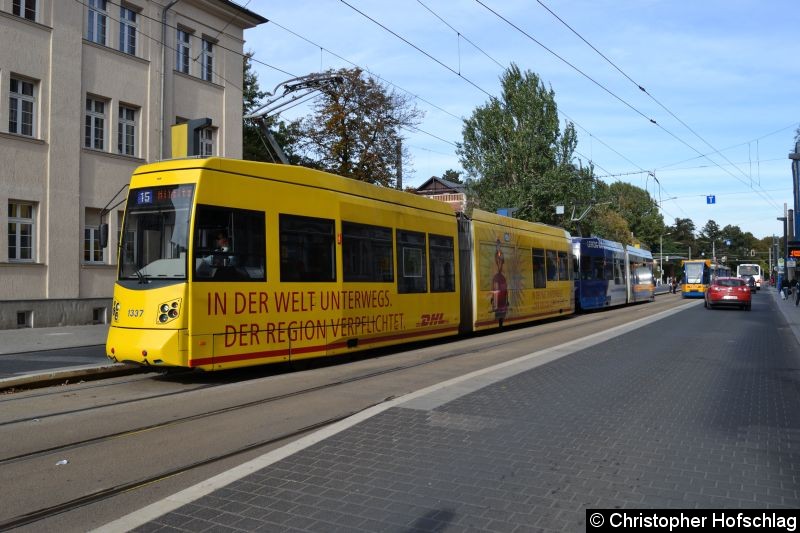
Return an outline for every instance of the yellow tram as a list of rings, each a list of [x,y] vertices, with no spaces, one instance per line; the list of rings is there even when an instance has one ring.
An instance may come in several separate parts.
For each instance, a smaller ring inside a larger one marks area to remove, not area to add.
[[[441,202],[301,167],[216,158],[171,160],[139,167],[131,179],[120,242],[119,265],[106,350],[110,359],[150,365],[214,370],[322,356],[497,327],[573,312],[574,306],[570,280],[572,260],[569,234],[562,229],[512,219],[476,210],[470,217]]]

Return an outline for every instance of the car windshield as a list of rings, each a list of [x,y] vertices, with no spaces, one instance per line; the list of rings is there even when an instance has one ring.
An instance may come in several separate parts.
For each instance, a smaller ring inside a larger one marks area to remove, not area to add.
[[[131,190],[129,194],[121,240],[119,280],[137,279],[141,282],[152,279],[187,279],[187,265],[188,233],[194,185],[174,185],[144,188]]]
[[[744,286],[744,281],[740,279],[717,279],[717,285],[728,287],[739,287]]]

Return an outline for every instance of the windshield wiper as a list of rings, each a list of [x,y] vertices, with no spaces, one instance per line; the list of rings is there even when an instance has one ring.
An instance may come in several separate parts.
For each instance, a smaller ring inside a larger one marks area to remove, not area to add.
[[[137,270],[136,273],[137,276],[139,281],[139,284],[147,284],[150,282],[149,281],[145,274],[143,274],[141,270]]]

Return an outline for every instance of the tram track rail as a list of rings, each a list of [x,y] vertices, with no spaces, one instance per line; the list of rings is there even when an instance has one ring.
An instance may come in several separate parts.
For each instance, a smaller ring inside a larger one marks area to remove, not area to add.
[[[0,522],[0,531],[7,531],[37,522],[88,505],[113,497],[120,494],[138,489],[177,475],[239,455],[300,437],[312,431],[318,430],[345,419],[378,404],[374,404],[364,408],[306,426],[291,432],[257,442],[251,443],[234,450],[172,469],[161,473],[125,483],[120,484],[66,501],[61,503],[37,510]]]
[[[455,358],[484,353],[491,348],[497,349],[503,346],[524,343],[543,332],[540,328],[515,328],[506,329],[507,336],[483,335],[471,337],[469,344],[454,343],[452,347],[436,356],[379,369],[287,392],[155,423],[27,452],[0,459],[0,467],[18,464],[67,451],[71,451],[145,432],[151,432],[259,406],[306,395],[443,362]],[[132,491],[187,472],[250,452],[289,441],[309,432],[322,428],[386,401],[394,396],[390,396],[356,409],[330,416],[318,421],[311,420],[299,428],[289,430],[227,450],[222,450],[209,457],[200,457],[191,462],[128,481],[123,480],[108,487],[92,491],[71,499],[34,509],[0,521],[0,532],[31,524]],[[547,335],[563,335],[566,329],[576,326],[574,320],[559,319],[548,323]],[[593,324],[593,328],[602,329],[607,322],[612,320],[611,314],[578,315],[586,318],[580,321]],[[121,404],[117,402],[76,410],[65,411],[48,415],[52,417],[107,408]],[[216,384],[159,395],[159,399],[222,386]],[[0,424],[8,430],[11,425],[31,420],[27,418]],[[152,395],[145,398],[130,400],[127,404],[156,398]],[[421,343],[427,346],[435,344],[439,349],[446,343]]]

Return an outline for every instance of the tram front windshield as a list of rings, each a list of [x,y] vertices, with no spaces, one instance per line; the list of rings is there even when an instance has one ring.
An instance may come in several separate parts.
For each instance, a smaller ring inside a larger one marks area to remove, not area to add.
[[[685,282],[691,284],[699,284],[704,283],[704,263],[689,263],[685,265],[685,270],[686,278]]]
[[[194,185],[172,185],[132,189],[129,194],[121,238],[119,280],[137,279],[141,282],[157,280],[187,280],[187,258],[189,227]]]

